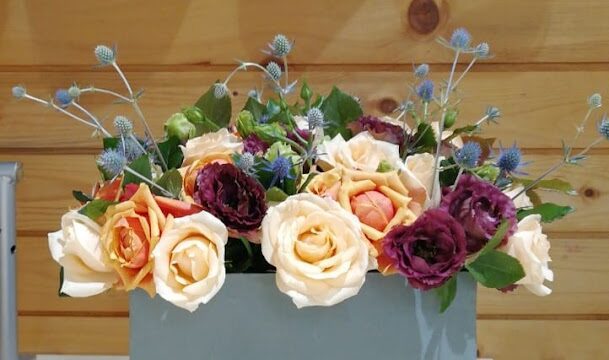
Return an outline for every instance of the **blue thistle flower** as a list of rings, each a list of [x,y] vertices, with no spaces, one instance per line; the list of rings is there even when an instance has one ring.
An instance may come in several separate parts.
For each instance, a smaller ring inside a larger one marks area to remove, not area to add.
[[[591,108],[598,108],[602,106],[602,96],[598,93],[593,93],[588,99],[588,104],[590,107]]]
[[[259,100],[259,93],[257,89],[250,89],[248,93],[248,97],[258,100]]]
[[[414,69],[414,76],[420,79],[424,78],[428,75],[429,71],[429,65],[424,63],[422,64],[421,64]]]
[[[289,41],[287,37],[283,34],[279,34],[274,37],[272,43],[268,45],[273,55],[277,57],[283,57],[288,55],[292,49],[293,43]]]
[[[470,44],[471,40],[471,36],[469,32],[464,28],[457,28],[452,34],[450,41],[450,45],[457,50],[467,50]]]
[[[454,158],[457,164],[464,168],[469,169],[475,168],[479,161],[482,154],[482,150],[478,142],[466,142],[462,147],[454,152]]]
[[[131,135],[133,131],[133,125],[129,119],[123,116],[120,115],[115,117],[113,124],[115,128],[121,136],[126,137],[132,136]]]
[[[425,102],[429,102],[433,99],[434,91],[434,83],[430,80],[424,80],[424,81],[420,83],[416,90],[417,95]]]
[[[214,97],[217,99],[221,99],[227,95],[229,90],[226,84],[222,83],[217,83],[215,84],[214,85]]]
[[[19,99],[23,98],[26,94],[27,93],[25,88],[23,86],[19,85],[12,87],[12,94],[15,98]]]
[[[485,58],[489,57],[490,53],[490,47],[488,43],[484,42],[479,44],[474,48],[474,56],[478,58]]]
[[[255,170],[256,160],[254,154],[248,152],[244,152],[246,153],[241,154],[235,164],[236,166],[249,176],[256,177],[256,168]]]
[[[72,85],[69,89],[68,87],[68,94],[74,99],[79,97],[81,92],[80,88],[76,85]]]
[[[103,151],[97,160],[97,163],[109,176],[114,177],[120,174],[123,170],[127,162],[127,160],[122,153],[115,149],[109,149]]]
[[[72,103],[73,99],[72,97],[66,89],[58,89],[55,94],[55,100],[58,104],[59,106],[63,108],[67,107]]]
[[[517,170],[526,164],[522,162],[522,155],[521,150],[517,148],[516,143],[512,147],[504,149],[501,147],[499,157],[498,155],[496,166],[503,172],[508,174],[515,173],[522,173]]]
[[[265,170],[274,174],[271,182],[270,187],[274,186],[277,182],[281,183],[286,179],[292,179],[294,178],[293,174],[290,174],[290,171],[293,166],[291,159],[287,157],[278,154],[278,156],[273,160],[265,164]]]
[[[598,122],[597,129],[599,133],[599,134],[609,140],[609,120],[606,115],[605,115],[599,123]]]
[[[490,122],[496,122],[495,120],[499,118],[502,115],[500,111],[497,107],[493,106],[488,106],[486,110],[485,114],[487,117],[487,121]]]
[[[318,108],[315,107],[310,109],[307,113],[307,118],[309,129],[310,130],[312,130],[319,127],[324,127],[324,115],[322,111]]]
[[[270,76],[273,80],[277,81],[281,78],[282,72],[281,67],[275,62],[272,61],[267,64],[266,69]]]
[[[122,138],[118,143],[117,148],[124,156],[128,162],[134,161],[145,153],[143,150],[141,145],[137,143],[135,139],[131,138]]]
[[[115,62],[115,51],[111,48],[107,46],[103,45],[98,45],[95,49],[95,54],[96,58],[101,65],[109,65]]]

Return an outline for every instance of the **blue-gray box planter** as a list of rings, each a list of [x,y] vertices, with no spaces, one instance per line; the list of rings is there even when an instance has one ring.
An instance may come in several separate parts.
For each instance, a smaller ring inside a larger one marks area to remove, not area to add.
[[[176,359],[217,360],[257,359],[274,360],[442,359],[476,359],[476,285],[469,274],[459,273],[457,296],[450,308],[443,314],[438,313],[439,304],[433,292],[424,293],[405,286],[404,279],[398,276],[384,277],[377,273],[369,273],[365,284],[358,295],[332,307],[317,307],[297,309],[289,297],[279,292],[275,285],[275,274],[228,274],[224,286],[212,301],[192,314],[158,298],[151,299],[142,291],[133,292],[130,298],[130,360]]]

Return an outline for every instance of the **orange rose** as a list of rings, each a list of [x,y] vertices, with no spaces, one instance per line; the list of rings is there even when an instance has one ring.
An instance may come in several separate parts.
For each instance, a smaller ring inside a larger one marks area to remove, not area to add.
[[[160,237],[163,230],[172,220],[174,216],[165,216],[146,184],[140,184],[139,188],[129,200],[108,208],[105,215],[107,220],[101,231],[101,242],[104,247],[107,262],[116,270],[120,277],[122,283],[119,287],[129,291],[139,287],[147,291],[153,297],[155,292],[152,274],[153,265],[151,254]]]

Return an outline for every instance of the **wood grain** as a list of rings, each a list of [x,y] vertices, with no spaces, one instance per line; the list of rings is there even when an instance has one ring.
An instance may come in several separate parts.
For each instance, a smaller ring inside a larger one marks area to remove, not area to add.
[[[61,215],[68,209],[79,205],[71,196],[72,189],[88,192],[99,177],[96,168],[94,155],[63,155],[59,154],[39,155],[18,154],[8,155],[0,155],[0,161],[16,160],[23,162],[24,176],[17,189],[17,228],[19,233],[25,235],[34,233],[38,234],[56,230],[59,225]],[[609,232],[609,224],[606,220],[606,215],[609,211],[609,194],[605,185],[609,182],[609,174],[606,170],[609,159],[609,155],[592,155],[586,162],[585,167],[568,167],[558,172],[557,176],[567,178],[581,194],[574,197],[553,193],[544,193],[544,199],[563,204],[571,204],[578,210],[559,222],[548,224],[546,230],[552,232],[567,232],[586,237],[585,232]],[[526,167],[526,171],[533,175],[539,174],[559,160],[560,155],[538,155],[525,155],[525,160],[533,162]]]
[[[435,63],[452,61],[450,53],[432,41],[439,35],[449,37],[455,27],[467,27],[473,35],[475,42],[488,41],[496,56],[489,61],[501,63],[560,62],[606,62],[609,57],[608,25],[609,6],[605,0],[588,0],[583,7],[578,1],[562,0],[503,0],[435,1],[438,20],[432,22],[409,16],[410,0],[341,0],[330,3],[320,0],[293,3],[280,0],[253,2],[234,0],[218,2],[212,0],[174,3],[158,0],[85,2],[74,0],[66,0],[56,4],[41,0],[22,1],[6,0],[1,3],[0,20],[4,30],[0,36],[0,65],[90,64],[94,62],[93,49],[98,43],[117,44],[121,62],[131,64],[231,64],[234,58],[259,60],[266,56],[260,52],[278,31],[296,40],[296,48],[291,57],[294,63],[317,64],[358,64],[371,63],[410,64],[423,61]]]
[[[562,72],[550,71],[526,72],[498,71],[471,73],[463,82],[457,95],[462,98],[458,126],[472,123],[481,118],[488,105],[498,106],[503,114],[499,125],[484,126],[484,136],[496,137],[508,145],[517,140],[519,145],[528,148],[560,148],[560,139],[572,139],[575,127],[582,119],[587,109],[586,99],[594,91],[609,95],[606,80],[609,76],[608,71],[584,71]],[[0,150],[18,152],[18,148],[40,148],[57,147],[66,148],[71,152],[78,152],[77,148],[99,147],[99,141],[90,137],[91,129],[58,113],[33,103],[14,100],[7,89],[0,92]],[[131,72],[127,74],[135,88],[146,90],[141,104],[154,132],[161,137],[164,121],[173,113],[194,102],[216,80],[226,77],[226,71],[205,71],[201,72]],[[291,74],[297,77],[303,76],[316,91],[327,94],[334,84],[359,97],[366,112],[379,115],[389,112],[408,96],[408,85],[412,80],[411,75],[401,71],[362,72],[358,71],[313,71]],[[25,84],[31,94],[47,99],[57,88],[69,86],[74,80],[84,87],[89,85],[123,91],[115,74],[111,72],[0,72],[0,84]],[[111,120],[117,114],[134,115],[128,105],[112,105],[114,99],[102,94],[82,96],[80,101],[111,128]],[[231,87],[234,93],[234,112],[241,109],[251,88],[261,86],[261,76],[256,73],[243,73],[234,78]],[[592,117],[587,130],[575,146],[584,147],[597,136],[593,123],[603,114],[598,110]],[[444,78],[447,73],[433,73],[435,81]],[[598,147],[609,148],[609,142],[602,142]]]
[[[478,316],[484,318],[536,316],[609,316],[609,284],[605,279],[609,269],[609,263],[605,261],[609,246],[606,238],[583,238],[575,239],[551,238],[552,247],[551,254],[553,261],[550,265],[555,273],[555,282],[547,284],[554,290],[550,297],[538,297],[521,288],[513,293],[506,294],[480,287],[478,291]],[[128,297],[124,292],[111,291],[99,296],[88,298],[57,297],[57,292],[59,284],[58,265],[50,258],[46,237],[19,237],[18,242],[18,305],[20,313],[24,315],[51,314],[81,315],[128,316]]]
[[[609,350],[605,344],[609,328],[609,321],[545,320],[479,320],[477,324],[478,332],[480,357],[491,358],[496,360],[511,359],[528,359],[532,360],[561,359],[595,360],[609,358]],[[119,355],[128,354],[128,333],[129,323],[127,318],[61,317],[37,317],[23,316],[19,318],[20,351],[26,353],[51,352],[61,354],[108,354]]]

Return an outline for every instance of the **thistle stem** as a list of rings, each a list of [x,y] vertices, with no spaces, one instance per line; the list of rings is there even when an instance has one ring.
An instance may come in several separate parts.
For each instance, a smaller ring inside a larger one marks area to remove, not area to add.
[[[452,187],[453,192],[456,189],[459,182],[461,175],[462,177],[463,172],[463,168],[460,168],[458,172],[457,176],[455,180],[455,182]]]
[[[296,142],[286,137],[278,137],[280,140],[290,145],[296,150],[298,151],[300,155],[303,155],[307,153],[307,150],[299,144]]]
[[[451,91],[457,87],[460,82],[468,72],[473,66],[477,59],[477,57],[473,57],[471,61],[466,68],[459,77],[454,83],[454,84],[450,90]]]
[[[104,128],[96,117],[91,113],[75,101],[72,101],[72,105],[88,116],[97,126],[100,131],[107,137],[111,137],[112,135]]]
[[[593,108],[589,108],[584,118],[581,123],[577,128],[576,132],[567,152],[566,157],[568,157],[571,155],[572,149],[576,144],[577,141],[582,133],[583,133],[585,125],[591,114],[594,109]]]
[[[122,95],[110,90],[92,87],[88,87],[90,88],[85,88],[80,90],[81,93],[102,93],[110,95],[118,98],[126,102],[131,103],[132,99]]]
[[[284,80],[286,89],[289,85],[289,80],[288,78],[289,74],[288,65],[287,56],[284,55],[282,58],[284,67],[285,75],[285,80]]]
[[[481,119],[476,122],[475,126],[478,127],[485,121],[489,118],[489,115],[486,115],[481,118]]]
[[[130,134],[130,138],[136,143],[138,147],[143,153],[147,153],[148,151],[144,148],[136,137],[132,134]]]
[[[131,101],[132,106],[142,123],[144,127],[146,136],[152,141],[155,151],[164,171],[168,170],[168,167],[158,145],[153,136],[151,130],[135,97],[131,87],[126,77],[116,62],[113,62],[112,65],[125,85],[129,94]]]
[[[162,192],[163,194],[172,198],[174,198],[174,195],[167,190],[152,181],[139,173],[128,166],[124,166],[124,170],[131,174],[135,176],[146,183]]]
[[[52,102],[46,101],[28,94],[25,94],[23,97],[46,106],[49,106],[62,113],[79,122],[83,124],[95,128],[99,127],[95,124],[87,121],[58,106]]]
[[[232,78],[238,71],[243,70],[247,71],[247,67],[250,66],[256,68],[260,70],[275,84],[278,89],[282,89],[282,87],[280,83],[276,80],[273,77],[266,69],[266,68],[256,63],[248,62],[243,62],[230,73],[227,77],[224,82],[225,85],[229,85],[228,84]]]

